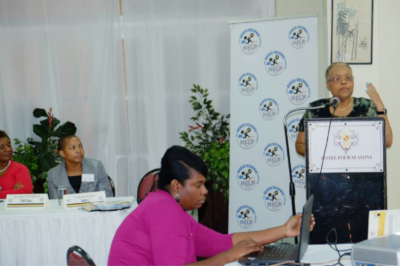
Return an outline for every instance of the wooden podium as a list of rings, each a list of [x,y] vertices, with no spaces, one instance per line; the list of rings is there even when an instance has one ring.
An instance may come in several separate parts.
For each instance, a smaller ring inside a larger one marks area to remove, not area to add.
[[[322,244],[327,242],[327,234],[335,227],[337,234],[337,243],[354,243],[367,239],[368,231],[368,214],[370,210],[387,209],[386,168],[385,122],[383,118],[354,118],[332,119],[328,118],[320,119],[307,119],[305,124],[306,150],[307,197],[314,193],[314,202],[313,211],[316,221],[316,225],[310,237],[310,244]],[[334,242],[333,234],[328,240]]]

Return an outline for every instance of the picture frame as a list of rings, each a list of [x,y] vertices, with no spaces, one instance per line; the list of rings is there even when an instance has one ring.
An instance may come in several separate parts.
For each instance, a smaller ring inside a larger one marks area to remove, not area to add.
[[[332,0],[332,19],[331,42],[331,62],[341,61],[350,64],[372,64],[373,58],[372,50],[373,46],[373,0]]]

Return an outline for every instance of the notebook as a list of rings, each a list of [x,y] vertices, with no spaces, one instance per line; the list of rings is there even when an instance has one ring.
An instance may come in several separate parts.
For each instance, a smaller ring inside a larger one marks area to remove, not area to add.
[[[303,214],[301,222],[301,226],[300,239],[299,244],[282,244],[268,245],[264,246],[264,250],[259,252],[254,252],[247,255],[238,260],[243,265],[268,265],[278,263],[285,261],[296,262],[300,262],[304,255],[307,249],[309,241],[310,232],[309,227],[311,218],[313,202],[314,197],[311,195],[306,203],[303,208]]]

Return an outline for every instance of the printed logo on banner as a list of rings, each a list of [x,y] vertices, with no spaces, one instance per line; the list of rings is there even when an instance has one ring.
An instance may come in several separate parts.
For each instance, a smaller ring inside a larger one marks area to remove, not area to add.
[[[258,88],[258,82],[256,77],[251,73],[246,73],[240,76],[238,84],[239,84],[239,90],[243,95],[248,96],[252,95]]]
[[[237,209],[236,214],[237,221],[240,226],[246,229],[252,227],[256,222],[257,218],[256,213],[252,207],[247,205],[243,205]]]
[[[294,104],[298,105],[302,104],[310,97],[311,91],[309,85],[305,80],[300,78],[297,78],[290,81],[287,86],[286,92],[288,96],[289,101]]]
[[[340,130],[335,133],[334,134],[333,142],[335,146],[339,146],[345,153],[346,156],[347,154],[347,153],[351,148],[352,147],[358,146],[358,140],[359,142],[358,134],[353,130]]]
[[[260,103],[259,107],[260,113],[263,119],[267,120],[271,120],[275,118],[279,113],[279,106],[277,102],[274,99],[270,98],[266,98]]]
[[[304,47],[309,40],[309,35],[308,30],[304,27],[299,25],[292,28],[289,33],[289,39],[290,43],[293,47],[298,49]]]
[[[266,69],[269,74],[275,76],[281,74],[286,67],[287,63],[284,54],[278,51],[273,51],[269,53],[266,55],[264,63]]]
[[[282,190],[282,189],[276,186],[272,186],[267,188],[264,192],[264,202],[267,208],[272,211],[277,211],[281,209],[286,203],[286,198],[285,194]]]
[[[245,190],[250,190],[254,188],[259,182],[259,175],[257,169],[253,166],[249,164],[245,164],[240,167],[237,171],[237,177],[238,183],[241,188]]]
[[[279,144],[274,142],[269,144],[264,148],[264,154],[265,160],[269,165],[274,167],[280,164],[284,159],[284,154],[282,146]]]
[[[291,120],[290,120],[287,127],[288,132],[287,132],[290,139],[295,142],[297,139],[299,128],[299,122],[302,120],[299,118],[295,118]]]
[[[239,38],[240,47],[245,54],[252,54],[258,50],[258,49],[261,45],[261,36],[255,29],[249,28],[242,32]]]
[[[237,129],[236,136],[238,143],[241,147],[246,149],[251,148],[255,145],[254,144],[258,142],[258,133],[257,129],[251,124],[249,123],[245,123],[240,125]]]
[[[303,165],[298,165],[292,168],[292,173],[293,181],[296,186],[300,188],[304,188],[305,187],[306,167]]]

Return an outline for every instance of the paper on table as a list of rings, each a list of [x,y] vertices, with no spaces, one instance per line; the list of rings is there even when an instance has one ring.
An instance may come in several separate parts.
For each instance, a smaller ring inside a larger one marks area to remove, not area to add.
[[[108,211],[119,210],[127,208],[129,208],[132,206],[132,202],[126,201],[108,201],[110,202],[102,203],[91,203],[89,204],[91,205],[80,208],[80,210],[87,211]]]
[[[394,234],[400,231],[400,210],[377,210],[369,212],[368,235],[368,239],[382,236],[386,236]]]

